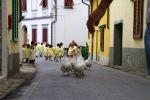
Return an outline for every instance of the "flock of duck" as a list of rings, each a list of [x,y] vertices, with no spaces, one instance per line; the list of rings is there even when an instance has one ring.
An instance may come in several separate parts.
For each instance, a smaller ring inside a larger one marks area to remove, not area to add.
[[[80,76],[84,76],[84,70],[87,70],[88,69],[89,71],[92,66],[92,62],[91,57],[90,55],[89,58],[86,60],[84,60],[82,56],[80,55],[82,54],[79,54],[73,57],[74,58],[69,58],[66,56],[65,55],[64,60],[61,65],[61,70],[63,74],[64,75],[68,75],[69,77],[70,73],[75,73],[73,74],[77,77]]]

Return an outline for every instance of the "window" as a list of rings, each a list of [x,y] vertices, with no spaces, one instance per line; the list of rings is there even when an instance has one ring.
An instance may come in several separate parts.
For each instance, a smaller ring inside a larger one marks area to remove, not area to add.
[[[32,41],[37,42],[37,29],[33,28],[32,31]]]
[[[104,51],[104,30],[106,27],[106,25],[101,25],[100,27],[99,25],[100,33],[101,33],[100,38],[100,50],[103,51]]]
[[[8,15],[8,30],[11,30],[12,28],[12,15]]]
[[[42,0],[40,4],[41,6],[42,4],[42,8],[47,8],[48,6],[48,0]]]
[[[64,3],[65,8],[73,8],[73,3],[74,5],[73,0],[65,0]]]
[[[12,40],[15,42],[17,42],[18,38],[18,0],[12,0]]]
[[[49,42],[47,41],[48,39],[48,29],[47,28],[43,28],[43,42]]]
[[[19,0],[19,22],[21,22],[22,18],[22,0]]]
[[[134,19],[133,26],[134,24],[133,29],[133,38],[136,39],[142,39],[143,35],[143,9],[144,5],[143,7],[144,3],[144,0],[135,0],[134,3]]]
[[[22,11],[26,11],[27,9],[27,0],[22,0]]]

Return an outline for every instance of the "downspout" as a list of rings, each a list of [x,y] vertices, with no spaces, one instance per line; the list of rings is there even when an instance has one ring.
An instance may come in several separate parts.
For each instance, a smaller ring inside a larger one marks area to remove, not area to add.
[[[93,47],[94,43],[94,33],[92,34],[91,47],[91,55],[90,55],[93,61],[93,52],[94,54],[93,50],[94,46]],[[86,3],[82,0],[82,3],[88,6],[88,15],[89,17],[91,10],[92,12],[92,7],[90,11],[90,5]],[[89,36],[89,31],[88,34]]]
[[[53,45],[53,26],[57,21],[57,0],[54,0],[55,4],[55,12],[54,17],[55,15],[55,19],[52,23],[51,21],[51,45]]]
[[[87,7],[88,5],[88,17],[90,13],[90,5],[86,3],[82,0],[82,3],[86,5]]]

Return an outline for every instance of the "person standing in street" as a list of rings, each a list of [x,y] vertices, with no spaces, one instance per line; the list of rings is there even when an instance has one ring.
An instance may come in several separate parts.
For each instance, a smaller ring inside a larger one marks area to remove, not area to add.
[[[34,63],[35,61],[36,56],[35,45],[34,41],[31,41],[30,52],[30,54],[29,57],[30,55],[29,59],[29,63]]]
[[[145,40],[145,50],[146,56],[147,66],[148,74],[148,78],[150,78],[150,0],[147,0],[147,5],[148,3],[147,8],[147,16],[146,23],[147,25],[145,33],[145,38],[144,36]]]
[[[87,24],[88,31],[92,34],[94,34],[95,30],[95,25],[96,27],[99,23],[99,22],[104,15],[107,9],[113,0],[101,0],[101,2],[97,8],[93,13],[91,13],[88,19]],[[148,3],[147,8],[147,14],[146,12],[147,17],[146,22],[147,26],[146,28],[144,40],[145,42],[145,48],[146,60],[147,64],[148,78],[150,78],[150,0],[147,0],[147,5]]]

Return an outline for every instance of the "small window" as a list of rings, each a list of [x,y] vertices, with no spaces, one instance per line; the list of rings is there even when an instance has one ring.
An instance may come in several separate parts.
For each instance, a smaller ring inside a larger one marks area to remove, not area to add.
[[[42,8],[47,8],[48,6],[48,0],[42,0],[40,4],[41,6],[42,4]]]
[[[47,43],[48,41],[48,29],[47,28],[43,28],[43,42]]]
[[[8,15],[8,30],[11,30],[12,28],[12,15]]]
[[[106,25],[101,25],[100,27],[99,25],[100,34],[101,32],[100,39],[100,49],[103,53],[104,51],[104,31],[106,27]]]
[[[32,41],[37,42],[37,29],[34,29],[33,27],[32,32]]]
[[[144,0],[135,0],[134,3],[134,20],[133,24],[134,22],[133,27],[133,38],[136,39],[142,39],[143,35],[143,16],[144,4]]]
[[[67,8],[71,8],[72,9],[74,4],[73,0],[65,0],[64,3],[64,7]]]
[[[22,0],[22,11],[26,11],[27,9],[27,0]]]

